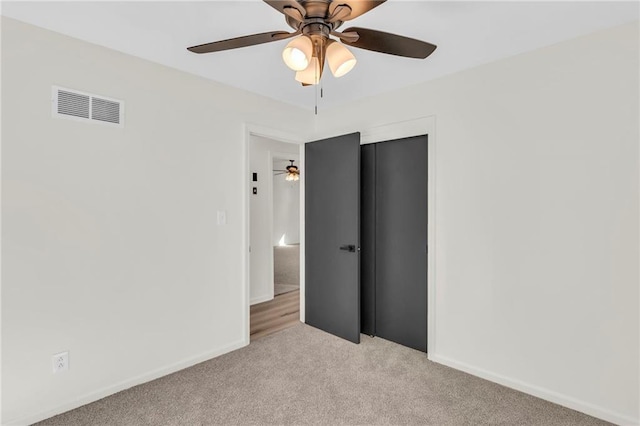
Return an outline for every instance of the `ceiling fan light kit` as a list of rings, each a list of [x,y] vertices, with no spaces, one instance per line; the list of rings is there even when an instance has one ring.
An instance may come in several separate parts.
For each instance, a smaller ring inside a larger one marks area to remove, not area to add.
[[[297,71],[295,79],[300,82],[306,85],[314,85],[319,83],[324,63],[320,63],[320,57],[324,56],[334,77],[338,78],[343,76],[353,69],[357,62],[355,56],[343,45],[327,37],[310,37],[306,35],[301,35],[290,42],[285,48],[282,55],[285,63],[292,70]]]
[[[384,3],[387,0],[262,0],[284,15],[287,24],[296,31],[290,33],[281,31],[251,35],[189,47],[188,50],[195,53],[208,53],[250,46],[295,37],[285,47],[282,54],[285,64],[296,73],[294,79],[305,86],[318,84],[321,80],[326,59],[333,75],[339,78],[351,71],[357,63],[355,56],[345,45],[381,53],[405,57],[424,59],[436,50],[436,46],[426,42],[380,31],[356,27],[349,28],[341,32],[336,31],[346,21],[352,20]]]
[[[299,174],[294,173],[290,173],[286,175],[285,180],[288,181],[292,182],[299,181]]]

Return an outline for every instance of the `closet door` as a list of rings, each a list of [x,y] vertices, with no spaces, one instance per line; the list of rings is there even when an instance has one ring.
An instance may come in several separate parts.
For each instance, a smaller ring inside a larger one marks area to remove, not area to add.
[[[375,229],[375,335],[424,352],[427,348],[427,135],[376,144],[376,183],[375,204],[376,208]]]
[[[359,260],[360,206],[360,133],[346,135],[305,144],[305,252],[305,320],[307,324],[356,343],[360,342],[360,264]]]

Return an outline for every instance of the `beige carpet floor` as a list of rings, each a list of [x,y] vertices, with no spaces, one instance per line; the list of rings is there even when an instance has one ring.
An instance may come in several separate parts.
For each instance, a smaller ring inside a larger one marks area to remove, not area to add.
[[[339,424],[461,425],[602,425],[606,423],[585,415],[429,361],[423,353],[377,338],[363,337],[361,345],[353,344],[303,324],[257,340],[247,347],[154,381],[122,392],[46,421],[41,425],[120,425],[313,424],[335,425]]]
[[[300,281],[300,245],[291,245],[287,246],[274,246],[274,295],[278,295],[297,290],[299,289]]]

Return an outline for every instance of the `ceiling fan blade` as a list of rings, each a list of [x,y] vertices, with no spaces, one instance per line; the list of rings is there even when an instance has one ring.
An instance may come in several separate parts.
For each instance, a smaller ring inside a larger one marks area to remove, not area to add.
[[[285,11],[287,7],[296,9],[299,11],[303,18],[306,14],[306,9],[295,0],[262,0],[267,4],[277,10],[281,13],[288,15]]]
[[[283,9],[283,13],[288,17],[292,19],[297,22],[302,23],[304,20],[304,13],[303,13],[298,9],[293,7],[287,6],[286,5]]]
[[[384,3],[387,0],[334,0],[329,7],[329,16],[332,16],[336,10],[340,6],[347,6],[351,9],[351,13],[343,19],[338,19],[341,21],[346,21],[354,19],[366,13]]]
[[[286,21],[289,26],[294,29],[297,30],[299,29],[301,22],[298,21],[292,18],[291,16],[287,15],[286,14],[285,19]]]
[[[331,35],[335,36],[341,39],[342,40],[352,43],[354,43],[359,39],[359,35],[357,33],[353,32],[346,33],[342,32],[333,31],[332,30]]]
[[[358,40],[354,42],[342,39],[343,43],[350,46],[382,53],[405,57],[423,59],[427,57],[435,51],[437,46],[426,42],[394,34],[358,27],[354,27],[344,30],[345,33],[356,32],[359,36]]]
[[[350,14],[351,14],[352,10],[348,5],[341,4],[341,5],[336,6],[333,12],[326,21],[332,23],[339,21],[344,21],[349,18]]]
[[[201,54],[221,51],[239,48],[256,45],[286,39],[300,34],[300,32],[295,32],[291,33],[282,31],[274,31],[276,32],[271,32],[256,34],[235,38],[219,41],[204,44],[190,47],[186,49],[192,52]]]

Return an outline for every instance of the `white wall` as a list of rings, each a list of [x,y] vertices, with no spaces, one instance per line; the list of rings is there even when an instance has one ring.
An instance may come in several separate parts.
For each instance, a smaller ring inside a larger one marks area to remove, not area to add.
[[[385,123],[402,122],[418,117],[435,115],[436,171],[436,275],[435,350],[429,358],[622,424],[638,423],[639,328],[638,324],[639,190],[638,23],[590,35],[395,92],[362,100],[319,115],[316,138],[356,131],[367,132]]]
[[[313,120],[310,112],[38,28],[2,18],[2,386],[2,423],[34,421],[248,343],[247,300],[243,284],[243,217],[246,207],[245,122],[304,135]],[[51,88],[54,84],[124,100],[127,106],[124,129],[51,118]],[[51,373],[51,355],[69,349],[71,370],[59,376]],[[227,226],[216,226],[216,210],[227,210]]]
[[[300,243],[300,181],[285,181],[285,175],[273,175],[273,227],[272,244],[275,246],[279,245],[282,238],[284,237],[284,243],[288,245]],[[287,159],[276,159],[273,160],[274,170],[282,170],[291,164]],[[299,158],[298,154],[290,154],[287,158],[290,160],[295,160],[294,164],[300,168]]]
[[[251,191],[250,200],[250,295],[252,304],[258,303],[272,299],[274,294],[273,273],[273,247],[272,238],[273,216],[273,158],[274,154],[281,153],[289,153],[295,156],[299,156],[300,145],[291,143],[280,142],[256,135],[251,135],[250,142],[250,171],[258,173],[258,182],[250,182],[251,188],[255,187],[259,190],[255,196]]]

